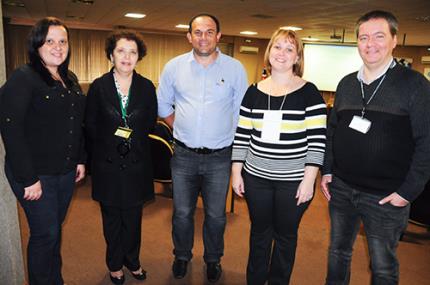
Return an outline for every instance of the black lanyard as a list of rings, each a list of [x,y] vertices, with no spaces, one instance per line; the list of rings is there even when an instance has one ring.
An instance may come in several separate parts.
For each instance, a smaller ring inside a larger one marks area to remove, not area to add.
[[[382,77],[380,81],[374,91],[370,97],[367,101],[366,103],[365,99],[363,83],[363,81],[362,79],[358,80],[360,81],[362,100],[362,103],[363,107],[361,113],[361,118],[363,118],[365,114],[366,108],[370,103],[379,89],[385,78],[387,74],[388,70],[389,70],[395,66],[396,64],[395,60],[393,59],[389,67]]]
[[[361,79],[360,82],[361,89],[362,101],[363,107],[361,113],[361,118],[363,118],[365,113],[366,108],[372,100],[379,89],[386,76],[386,73],[385,73],[378,84],[373,93],[370,97],[366,103],[365,98],[363,85],[363,81]]]

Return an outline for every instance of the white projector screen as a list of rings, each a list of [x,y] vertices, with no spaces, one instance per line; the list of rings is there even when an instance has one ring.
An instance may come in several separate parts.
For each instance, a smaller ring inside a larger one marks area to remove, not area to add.
[[[303,78],[315,84],[320,91],[336,91],[336,88],[341,79],[346,75],[356,71],[361,67],[362,61],[358,53],[357,47],[353,46],[330,45],[316,44],[304,44],[304,61],[305,61]]]

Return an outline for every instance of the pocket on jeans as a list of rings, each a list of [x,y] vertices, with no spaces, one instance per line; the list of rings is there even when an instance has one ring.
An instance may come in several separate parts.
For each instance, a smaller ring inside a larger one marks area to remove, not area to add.
[[[404,206],[396,206],[392,204],[389,202],[386,203],[382,206],[387,206],[385,207],[390,208],[394,210],[401,210],[407,208],[409,204],[408,204]]]

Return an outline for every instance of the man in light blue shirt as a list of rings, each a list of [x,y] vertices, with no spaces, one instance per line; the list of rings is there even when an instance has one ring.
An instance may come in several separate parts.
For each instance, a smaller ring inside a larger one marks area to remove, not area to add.
[[[221,36],[219,22],[215,16],[207,14],[200,14],[191,19],[187,37],[193,48],[191,52],[178,56],[167,63],[162,73],[158,90],[158,114],[172,127],[175,140],[175,152],[171,162],[172,172],[174,209],[172,223],[172,234],[175,258],[172,268],[174,278],[181,279],[186,275],[187,264],[191,260],[194,234],[194,215],[198,194],[201,193],[205,209],[205,218],[203,227],[204,257],[207,267],[207,279],[214,283],[220,278],[222,270],[220,263],[224,247],[224,233],[226,221],[225,205],[229,182],[231,166],[231,147],[238,120],[240,104],[248,86],[246,72],[240,62],[221,53],[216,46]]]

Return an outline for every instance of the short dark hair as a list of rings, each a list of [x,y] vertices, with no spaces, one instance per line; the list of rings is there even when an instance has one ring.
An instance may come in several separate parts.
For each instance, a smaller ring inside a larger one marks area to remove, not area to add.
[[[147,49],[142,37],[138,32],[127,30],[119,30],[111,33],[106,40],[105,45],[105,52],[108,59],[108,60],[112,59],[109,57],[112,55],[117,43],[120,39],[125,39],[130,41],[134,41],[136,43],[138,51],[138,61],[140,60],[146,55]]]
[[[43,61],[39,53],[39,48],[45,44],[46,39],[50,26],[61,26],[66,30],[67,34],[67,39],[69,39],[69,32],[68,28],[64,25],[60,19],[53,17],[45,17],[37,22],[32,28],[29,33],[27,40],[27,44],[29,63],[32,68],[41,75],[43,79],[49,86],[53,86],[55,82],[50,72],[45,66]],[[71,53],[69,44],[67,57],[63,63],[59,65],[58,72],[64,83],[69,87],[73,84],[68,77],[68,68],[70,60],[70,55]]]
[[[206,13],[201,13],[197,15],[193,16],[189,22],[189,28],[188,30],[191,34],[192,30],[192,24],[197,18],[202,17],[208,17],[212,19],[215,22],[216,26],[216,32],[219,33],[220,31],[220,25],[219,21],[214,15]]]
[[[365,14],[358,19],[356,23],[356,35],[358,38],[359,27],[364,23],[370,20],[375,19],[383,19],[387,21],[389,26],[390,32],[393,37],[397,35],[398,29],[398,21],[396,17],[391,13],[386,11],[380,10],[374,10]]]

